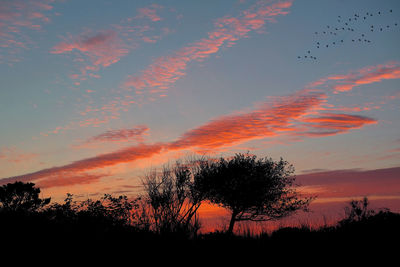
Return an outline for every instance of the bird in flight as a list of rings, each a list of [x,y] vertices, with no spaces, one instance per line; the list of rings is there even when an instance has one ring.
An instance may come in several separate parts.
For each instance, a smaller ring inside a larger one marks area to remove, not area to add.
[[[329,29],[330,31],[323,30],[314,32],[317,39],[315,47],[320,51],[324,51],[322,48],[344,47],[347,37],[353,44],[372,43],[366,32],[367,30],[371,35],[374,32],[382,32],[387,31],[395,26],[398,26],[398,22],[394,22],[384,25],[376,25],[373,20],[377,22],[382,18],[390,15],[390,13],[394,13],[393,8],[385,12],[381,10],[373,12],[359,13],[355,12],[353,16],[345,18],[338,14],[335,24],[325,24],[325,29]],[[307,50],[304,56],[298,56],[298,59],[307,58],[316,60],[318,58],[313,55],[312,50]],[[370,18],[374,15],[381,15],[374,18]],[[366,26],[369,24],[370,27]]]

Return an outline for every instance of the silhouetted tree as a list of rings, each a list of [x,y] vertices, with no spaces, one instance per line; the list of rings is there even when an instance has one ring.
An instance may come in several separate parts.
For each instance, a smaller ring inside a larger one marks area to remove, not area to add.
[[[306,210],[312,198],[300,198],[297,192],[293,187],[295,178],[293,175],[294,169],[292,165],[282,159],[278,162],[268,158],[262,159],[258,159],[254,156],[247,154],[237,154],[231,159],[227,159],[221,158],[217,161],[203,161],[200,165],[200,169],[195,178],[195,184],[196,190],[202,192],[207,200],[215,204],[221,205],[231,211],[231,217],[228,230],[228,233],[232,233],[236,221],[264,221],[276,219],[287,216],[300,209]]]
[[[137,207],[136,200],[130,200],[125,196],[114,197],[109,194],[105,194],[103,197],[98,200],[87,199],[87,200],[82,202],[78,208],[78,216],[85,216],[93,218],[99,221],[106,221],[113,224],[118,225],[130,225],[133,220],[133,214],[132,210]]]
[[[338,223],[342,225],[355,222],[359,222],[365,220],[369,218],[375,214],[374,210],[369,208],[369,204],[370,204],[367,197],[365,197],[361,200],[353,200],[349,202],[349,206],[345,207],[345,218]]]
[[[145,177],[143,182],[146,194],[145,198],[149,207],[146,209],[150,224],[152,224],[157,232],[164,233],[174,233],[179,232],[189,234],[195,234],[200,227],[197,215],[197,211],[200,206],[203,197],[195,190],[193,182],[195,167],[196,162],[189,162],[184,164],[177,162],[173,167],[165,166],[161,172],[154,170],[149,172]]]
[[[67,196],[62,204],[58,203],[57,202],[50,205],[46,210],[47,215],[51,218],[53,219],[58,218],[64,218],[62,219],[73,218],[77,213],[79,208],[77,202],[73,200],[73,195],[67,192]]]
[[[0,187],[0,208],[2,211],[21,212],[34,212],[39,210],[45,206],[50,203],[50,198],[41,199],[39,196],[40,193],[40,189],[35,187],[35,183],[25,183],[18,181],[14,183],[9,183]]]

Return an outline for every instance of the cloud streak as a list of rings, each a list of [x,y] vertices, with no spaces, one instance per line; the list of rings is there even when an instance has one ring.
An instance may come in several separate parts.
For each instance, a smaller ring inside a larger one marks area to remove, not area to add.
[[[298,175],[296,176],[296,180],[311,193],[317,194],[320,201],[325,201],[322,199],[339,198],[357,196],[380,195],[397,195],[400,199],[400,167],[396,167],[390,168],[368,170],[351,169],[345,170],[323,171]]]
[[[204,124],[184,132],[178,139],[168,142],[137,145],[113,152],[81,160],[59,167],[54,167],[25,175],[1,179],[2,183],[19,179],[32,180],[40,179],[57,174],[63,174],[74,175],[83,172],[152,157],[160,153],[167,153],[173,151],[190,149],[199,152],[207,152],[229,147],[252,140],[278,136],[305,137],[311,138],[328,136],[346,133],[354,129],[358,129],[368,125],[376,124],[377,120],[365,116],[340,113],[323,113],[334,110],[325,108],[328,97],[324,90],[315,88],[320,87],[326,90],[334,89],[336,84],[328,84],[329,81],[339,81],[347,84],[350,77],[359,77],[353,80],[353,84],[364,84],[382,81],[386,79],[397,77],[397,63],[387,63],[350,72],[354,74],[332,76],[318,80],[292,95],[273,98],[273,100],[256,106],[252,111],[240,112],[215,118]],[[148,130],[145,126],[130,129],[112,130],[88,139],[89,142],[109,142],[139,137]],[[89,40],[91,44],[101,42],[103,38]]]
[[[250,112],[225,116],[213,120],[203,125],[184,133],[181,138],[171,144],[170,147],[174,149],[178,148],[195,147],[205,150],[213,149],[245,142],[254,139],[264,138],[274,136],[280,133],[295,131],[295,121],[306,115],[312,110],[324,102],[324,94],[305,91],[301,91],[290,96],[282,97],[271,105],[265,104],[259,108]]]
[[[344,75],[335,75],[323,78],[308,85],[308,88],[327,88],[334,93],[346,92],[350,91],[355,87],[363,85],[375,83],[383,81],[383,80],[398,79],[400,78],[400,62],[388,62],[388,63],[365,67],[356,71],[352,71]]]
[[[99,142],[110,142],[131,141],[133,140],[138,141],[143,141],[143,135],[144,135],[148,132],[149,128],[148,127],[143,125],[139,125],[139,126],[132,128],[114,130],[110,130],[98,135],[92,137],[87,140],[86,143]]]
[[[79,176],[83,172],[88,171],[109,166],[112,166],[116,164],[130,162],[141,159],[150,157],[162,151],[163,146],[157,143],[155,144],[147,145],[143,144],[135,146],[109,153],[104,154],[89,158],[84,159],[62,166],[45,169],[29,174],[1,179],[0,183],[4,184],[16,181],[34,181],[46,178],[48,182],[53,179],[57,180],[64,176],[71,177],[82,177],[86,180],[87,176]],[[74,184],[80,183],[79,178],[74,178]]]
[[[281,2],[270,4],[270,1],[260,1],[255,5],[245,11],[238,17],[230,17],[228,16],[218,19],[215,24],[215,29],[209,33],[207,37],[182,48],[171,55],[159,57],[139,75],[131,75],[123,83],[123,88],[134,88],[138,92],[144,89],[151,88],[155,88],[161,90],[167,89],[178,80],[185,76],[188,64],[194,61],[202,61],[211,55],[216,53],[224,46],[232,46],[238,40],[245,37],[252,31],[259,30],[265,25],[267,21],[274,21],[274,17],[287,14],[292,3],[291,1]],[[159,90],[151,90],[155,93]]]
[[[190,149],[200,151],[209,151],[242,143],[251,140],[265,138],[288,132],[292,134],[304,135],[299,129],[299,123],[310,123],[309,127],[327,129],[331,131],[336,128],[338,134],[353,128],[358,128],[367,123],[371,123],[374,121],[365,117],[340,114],[330,114],[318,117],[308,118],[324,101],[325,94],[304,90],[292,95],[278,98],[272,103],[262,105],[252,111],[223,116],[188,131],[175,141],[150,144],[140,144],[116,151],[77,161],[63,166],[50,168],[21,176],[11,177],[3,179],[0,182],[5,183],[17,180],[36,180],[51,176],[58,177],[65,175],[71,176],[84,172],[147,158],[172,151]],[[99,139],[112,139],[120,134],[112,133],[100,135]]]
[[[94,183],[99,181],[103,178],[107,177],[109,175],[103,174],[95,174],[83,173],[79,174],[73,173],[63,173],[63,175],[52,176],[48,176],[43,179],[39,179],[37,182],[37,186],[43,189],[48,189],[48,188],[68,186],[77,185],[82,185]]]
[[[14,147],[7,147],[0,149],[0,160],[2,160],[7,161],[7,162],[16,164],[29,162],[38,158],[39,155],[35,153],[28,153],[20,151]]]
[[[334,135],[347,132],[352,129],[360,128],[368,124],[375,124],[378,122],[376,120],[368,117],[356,115],[344,114],[340,114],[328,113],[321,116],[304,118],[303,117],[302,122],[305,123],[305,127],[311,130],[301,133],[302,132],[295,133],[298,135],[303,135],[311,137],[324,136]]]

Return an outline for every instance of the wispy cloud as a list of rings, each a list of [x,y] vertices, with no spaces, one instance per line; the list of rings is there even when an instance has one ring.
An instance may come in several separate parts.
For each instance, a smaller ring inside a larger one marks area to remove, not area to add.
[[[318,195],[319,201],[323,202],[327,199],[326,201],[332,201],[336,198],[373,195],[390,196],[396,195],[400,198],[399,194],[400,186],[400,167],[395,167],[393,168],[377,169],[369,170],[351,169],[343,170],[323,171],[297,175],[296,180],[303,186],[307,187],[309,192]]]
[[[27,1],[13,0],[2,0],[0,6],[0,63],[11,61],[20,61],[18,55],[21,49],[29,49],[32,41],[27,32],[28,31],[34,31],[41,30],[44,23],[49,23],[51,14],[49,13],[53,8],[53,1],[49,0],[31,0]]]
[[[138,9],[138,13],[137,18],[147,18],[154,22],[162,20],[162,19],[157,13],[158,10],[163,9],[163,6],[157,4],[153,4],[147,7],[141,8]]]
[[[50,168],[21,176],[2,179],[1,184],[11,180],[26,179],[35,180],[54,175],[66,173],[70,175],[124,163],[152,157],[161,153],[167,153],[172,151],[189,150],[200,152],[217,150],[222,148],[226,148],[252,140],[280,136],[313,138],[346,133],[353,129],[357,129],[367,125],[376,124],[378,120],[365,116],[340,113],[325,113],[327,102],[329,98],[327,94],[333,87],[314,89],[318,86],[323,85],[330,79],[322,79],[312,84],[312,90],[309,85],[304,89],[287,96],[271,98],[272,100],[255,106],[251,111],[239,112],[213,119],[206,123],[187,131],[174,141],[149,144],[140,144],[116,151],[81,160],[59,167]],[[109,131],[94,137],[93,140],[112,140],[141,134],[147,131],[146,127],[129,131]],[[382,73],[379,65],[375,67],[364,68],[354,73],[364,73],[368,71],[375,74]],[[369,82],[383,81],[379,79],[368,79]]]
[[[100,32],[93,35],[86,33],[76,38],[70,38],[73,40],[62,42],[55,46],[51,52],[51,53],[56,54],[60,54],[70,52],[76,50],[87,56],[91,59],[94,68],[98,68],[98,66],[106,67],[119,61],[121,57],[127,54],[129,51],[126,44],[118,37],[116,32],[111,30]]]
[[[197,147],[203,150],[213,149],[245,142],[254,139],[264,138],[274,136],[283,133],[295,131],[295,124],[297,120],[304,116],[324,102],[324,94],[306,91],[301,91],[295,94],[277,99],[274,103],[266,103],[259,108],[249,112],[225,116],[220,117],[194,129],[190,130],[183,134],[181,138],[171,144],[170,148],[176,148]]]
[[[33,160],[37,159],[39,155],[36,153],[30,153],[24,152],[14,147],[3,147],[0,151],[0,159],[8,162],[16,164],[23,163],[31,162]]]
[[[37,186],[43,189],[46,189],[54,187],[59,187],[77,185],[81,185],[95,183],[108,176],[107,174],[99,174],[79,173],[81,174],[64,172],[62,175],[57,174],[56,176],[48,176],[43,179],[39,179],[37,182]]]
[[[143,135],[146,135],[149,129],[148,127],[143,125],[141,125],[131,128],[122,129],[114,130],[110,130],[100,134],[92,137],[86,140],[86,143],[101,142],[118,142],[137,141],[142,142],[143,140]]]
[[[168,28],[164,27],[156,30],[147,23],[142,22],[144,18],[152,18],[151,21],[157,21],[162,19],[155,12],[156,9],[162,9],[162,7],[157,5],[152,5],[149,7],[138,9],[138,16],[121,19],[117,24],[109,25],[108,29],[85,29],[82,33],[75,35],[69,34],[63,38],[64,40],[53,47],[50,53],[55,54],[73,54],[74,58],[74,62],[80,62],[82,63],[78,73],[71,74],[69,78],[74,79],[85,80],[89,77],[94,77],[98,79],[99,75],[95,74],[101,67],[106,68],[120,61],[125,56],[138,47],[142,43],[155,43],[170,32]],[[80,85],[80,82],[76,82],[75,85]]]
[[[322,88],[326,89],[328,88],[334,93],[344,92],[351,91],[355,87],[368,84],[379,82],[390,79],[400,79],[400,63],[396,62],[388,62],[388,63],[365,67],[356,71],[352,71],[346,74],[342,75],[335,75],[323,78],[308,85],[308,88]]]
[[[275,99],[273,103],[266,103],[251,111],[220,117],[186,132],[177,140],[169,142],[148,144],[140,144],[116,151],[77,161],[63,166],[46,169],[21,176],[2,179],[1,183],[22,179],[29,180],[36,180],[51,176],[61,175],[65,172],[69,175],[111,166],[122,163],[132,162],[138,160],[152,157],[158,154],[178,150],[208,151],[239,144],[254,139],[265,138],[288,132],[305,135],[299,131],[298,124],[306,122],[311,124],[311,127],[327,127],[330,131],[332,128],[339,129],[338,134],[353,128],[360,127],[366,123],[372,123],[370,119],[354,116],[336,115],[332,114],[312,119],[304,119],[312,114],[324,101],[324,94],[304,90],[292,95]]]
[[[149,66],[138,75],[132,75],[125,80],[123,84],[123,88],[135,88],[137,92],[144,89],[153,88],[151,92],[159,93],[159,90],[165,90],[185,75],[189,63],[193,61],[201,61],[216,53],[224,46],[232,46],[238,40],[245,37],[252,31],[259,30],[269,21],[274,21],[274,18],[279,15],[284,15],[288,13],[287,9],[292,5],[291,1],[272,3],[269,1],[260,1],[247,10],[243,11],[239,16],[235,17],[226,16],[217,20],[213,31],[209,32],[207,37],[182,48],[171,55],[158,58]]]

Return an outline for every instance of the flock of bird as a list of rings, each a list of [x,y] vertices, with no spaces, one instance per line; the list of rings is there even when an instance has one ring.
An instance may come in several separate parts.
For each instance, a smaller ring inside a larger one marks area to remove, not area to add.
[[[314,35],[320,39],[321,38],[331,37],[334,38],[327,41],[323,41],[319,40],[315,42],[315,48],[318,49],[327,48],[339,45],[347,42],[356,43],[369,43],[373,42],[368,38],[367,32],[371,33],[376,32],[381,32],[400,26],[397,22],[390,24],[378,26],[373,24],[370,22],[371,18],[388,14],[394,13],[395,12],[391,9],[386,12],[379,11],[375,13],[366,12],[365,14],[355,14],[351,17],[345,18],[341,16],[337,16],[337,22],[335,26],[327,25],[326,28],[320,31],[315,31]],[[317,58],[314,54],[311,50],[307,50],[305,54],[296,58],[300,59],[309,59],[316,60]],[[360,34],[356,27],[358,22],[364,23],[371,23],[368,30],[364,29],[365,30]],[[346,33],[351,33],[351,39],[346,38],[349,36],[342,36]]]

